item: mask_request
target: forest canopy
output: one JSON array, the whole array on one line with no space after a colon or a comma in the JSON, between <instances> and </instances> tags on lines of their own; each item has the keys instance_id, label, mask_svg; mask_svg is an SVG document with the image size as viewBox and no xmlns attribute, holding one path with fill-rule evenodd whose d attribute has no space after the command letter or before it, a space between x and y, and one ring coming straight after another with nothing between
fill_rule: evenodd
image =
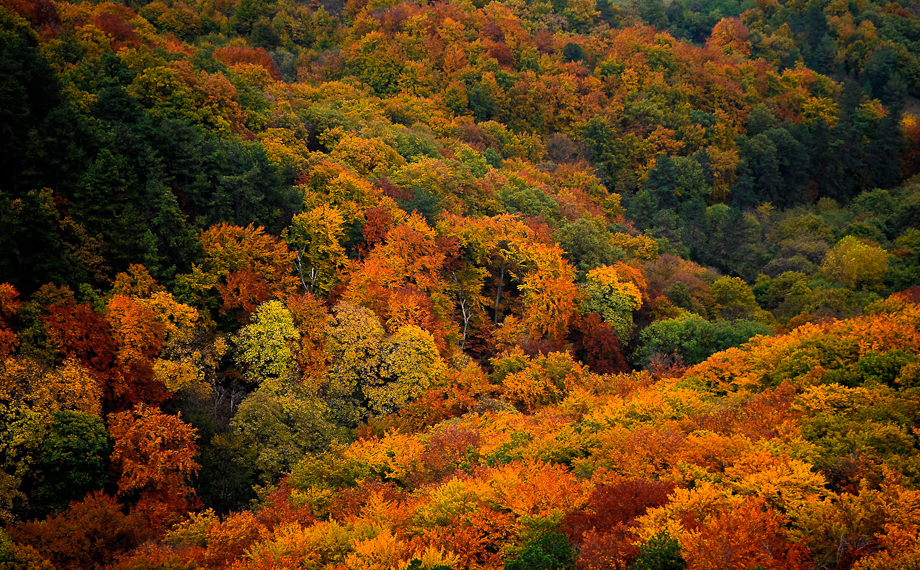
<instances>
[{"instance_id":1,"label":"forest canopy","mask_svg":"<svg viewBox=\"0 0 920 570\"><path fill-rule=\"evenodd\" d=\"M914 569L920 552L920 5L859 1L611 0L443 1L381 0L143 0L109 1L0 0L0 439L0 568L432 570L553 569Z\"/></svg>"}]
</instances>

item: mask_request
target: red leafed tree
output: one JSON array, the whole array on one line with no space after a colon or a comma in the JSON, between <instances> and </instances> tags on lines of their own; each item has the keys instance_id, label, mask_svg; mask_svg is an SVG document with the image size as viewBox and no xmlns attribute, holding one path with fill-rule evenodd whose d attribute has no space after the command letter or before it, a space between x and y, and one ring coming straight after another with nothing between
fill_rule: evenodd
<instances>
[{"instance_id":1,"label":"red leafed tree","mask_svg":"<svg viewBox=\"0 0 920 570\"><path fill-rule=\"evenodd\" d=\"M110 320L116 325L117 331L87 304L47 305L46 310L49 314L42 318L51 340L57 344L65 357L75 358L99 380L103 387L104 405L107 410L122 410L141 402L159 404L167 399L168 393L165 387L153 380L152 366L149 360L156 354L162 341L162 333L157 333L159 324L154 323L152 314L126 297L116 296L110 304Z\"/></svg>"},{"instance_id":2,"label":"red leafed tree","mask_svg":"<svg viewBox=\"0 0 920 570\"><path fill-rule=\"evenodd\" d=\"M235 46L217 48L214 52L214 58L228 65L243 64L248 64L260 66L266 69L275 81L281 79L280 70L270 54L263 48L254 48Z\"/></svg>"},{"instance_id":3,"label":"red leafed tree","mask_svg":"<svg viewBox=\"0 0 920 570\"><path fill-rule=\"evenodd\" d=\"M116 50L127 47L138 47L146 43L137 33L134 25L126 21L120 17L109 13L100 13L95 16L93 20L93 24L108 35L113 39L112 48Z\"/></svg>"},{"instance_id":4,"label":"red leafed tree","mask_svg":"<svg viewBox=\"0 0 920 570\"><path fill-rule=\"evenodd\" d=\"M393 223L393 218L391 213L383 207L375 207L365 212L366 221L362 229L364 243L359 245L359 250L362 255L366 255L374 246L384 241Z\"/></svg>"},{"instance_id":5,"label":"red leafed tree","mask_svg":"<svg viewBox=\"0 0 920 570\"><path fill-rule=\"evenodd\" d=\"M920 304L920 286L916 285L908 288L893 295L895 298L909 303Z\"/></svg>"},{"instance_id":6,"label":"red leafed tree","mask_svg":"<svg viewBox=\"0 0 920 570\"><path fill-rule=\"evenodd\" d=\"M102 376L109 376L114 368L117 350L117 344L113 337L110 325L88 304L77 304L69 303L65 305L49 305L45 307L49 314L41 318L47 328L49 337L58 345L65 356L75 358L91 371Z\"/></svg>"},{"instance_id":7,"label":"red leafed tree","mask_svg":"<svg viewBox=\"0 0 920 570\"><path fill-rule=\"evenodd\" d=\"M574 352L593 372L601 374L626 372L630 369L621 351L619 342L616 333L610 325L602 320L600 316L595 313L590 313L582 318L577 319L568 338L572 343Z\"/></svg>"},{"instance_id":8,"label":"red leafed tree","mask_svg":"<svg viewBox=\"0 0 920 570\"><path fill-rule=\"evenodd\" d=\"M420 483L428 481L436 481L443 480L457 469L462 461L466 458L468 450L478 448L482 439L478 430L460 428L456 426L451 426L431 438L426 450L421 456L422 468L416 477Z\"/></svg>"},{"instance_id":9,"label":"red leafed tree","mask_svg":"<svg viewBox=\"0 0 920 570\"><path fill-rule=\"evenodd\" d=\"M19 300L19 293L13 286L8 283L2 283L0 286L0 360L5 358L14 351L16 350L19 344L19 339L9 326L9 322L16 314L22 304Z\"/></svg>"},{"instance_id":10,"label":"red leafed tree","mask_svg":"<svg viewBox=\"0 0 920 570\"><path fill-rule=\"evenodd\" d=\"M676 487L675 483L640 479L620 482L610 485L600 485L592 491L584 509L567 515L564 521L566 532L573 541L580 542L586 533L592 530L603 531L612 531L621 526L627 525L651 508L666 504L668 496Z\"/></svg>"},{"instance_id":11,"label":"red leafed tree","mask_svg":"<svg viewBox=\"0 0 920 570\"><path fill-rule=\"evenodd\" d=\"M223 300L223 304L221 308L221 315L231 311L236 311L241 322L245 321L252 312L261 304L271 298L271 291L267 282L261 275L247 270L238 270L228 274L226 284L218 284L217 288Z\"/></svg>"},{"instance_id":12,"label":"red leafed tree","mask_svg":"<svg viewBox=\"0 0 920 570\"><path fill-rule=\"evenodd\" d=\"M198 503L193 488L188 483L188 478L198 472L199 466L194 457L197 452L196 439L196 430L181 420L179 416L167 415L157 409L140 404L130 411L109 415L109 434L115 442L111 460L119 475L117 497L136 503L135 511L145 516L152 528L160 530Z\"/></svg>"},{"instance_id":13,"label":"red leafed tree","mask_svg":"<svg viewBox=\"0 0 920 570\"><path fill-rule=\"evenodd\" d=\"M143 518L135 514L125 515L117 501L101 492L97 492L81 501L72 503L68 509L59 515L45 520L28 523L7 530L16 542L31 546L43 557L49 560L59 570L81 570L89 568L101 568L113 563L120 556L151 537Z\"/></svg>"},{"instance_id":14,"label":"red leafed tree","mask_svg":"<svg viewBox=\"0 0 920 570\"><path fill-rule=\"evenodd\" d=\"M40 28L44 32L48 30L54 31L60 28L61 24L61 17L54 2L50 0L0 0L0 6L1 6L21 16L26 19L37 28Z\"/></svg>"},{"instance_id":15,"label":"red leafed tree","mask_svg":"<svg viewBox=\"0 0 920 570\"><path fill-rule=\"evenodd\" d=\"M283 480L273 491L266 496L262 505L255 518L258 525L269 529L295 522L305 526L316 522L309 504L298 503L292 500L292 488Z\"/></svg>"},{"instance_id":16,"label":"red leafed tree","mask_svg":"<svg viewBox=\"0 0 920 570\"><path fill-rule=\"evenodd\" d=\"M571 541L580 547L578 568L626 570L639 550L632 543L635 539L629 531L634 520L651 508L665 504L669 495L676 487L675 483L645 480L621 481L612 485L602 485L593 490L584 509L567 515L564 521L564 528Z\"/></svg>"}]
</instances>

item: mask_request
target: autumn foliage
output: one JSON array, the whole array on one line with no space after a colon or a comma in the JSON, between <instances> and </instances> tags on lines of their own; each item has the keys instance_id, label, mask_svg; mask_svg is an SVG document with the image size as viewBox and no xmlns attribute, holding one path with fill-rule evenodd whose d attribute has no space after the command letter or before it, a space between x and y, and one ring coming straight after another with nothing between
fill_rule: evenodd
<instances>
[{"instance_id":1,"label":"autumn foliage","mask_svg":"<svg viewBox=\"0 0 920 570\"><path fill-rule=\"evenodd\" d=\"M215 50L214 55L215 59L232 66L237 65L250 65L262 67L270 74L273 79L277 80L281 78L280 71L277 65L265 49L260 47L256 49L239 46L233 47L219 48Z\"/></svg>"},{"instance_id":2,"label":"autumn foliage","mask_svg":"<svg viewBox=\"0 0 920 570\"><path fill-rule=\"evenodd\" d=\"M915 114L920 82L916 5L869 1L771 2L554 0L550 2L353 0L345 2L0 0L0 568L431 570L672 569L915 569L920 555L920 224L920 131Z\"/></svg>"}]
</instances>

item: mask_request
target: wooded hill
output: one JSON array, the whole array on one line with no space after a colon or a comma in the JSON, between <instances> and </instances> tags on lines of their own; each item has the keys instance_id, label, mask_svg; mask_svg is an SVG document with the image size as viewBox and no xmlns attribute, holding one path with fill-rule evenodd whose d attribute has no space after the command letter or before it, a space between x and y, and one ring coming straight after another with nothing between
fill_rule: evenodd
<instances>
[{"instance_id":1,"label":"wooded hill","mask_svg":"<svg viewBox=\"0 0 920 570\"><path fill-rule=\"evenodd\" d=\"M69 3L50 0L0 0L0 401L0 568L241 569L788 569L803 568L914 569L920 562L920 144L920 5L870 2L612 2L605 0L296 3L253 0Z\"/></svg>"}]
</instances>

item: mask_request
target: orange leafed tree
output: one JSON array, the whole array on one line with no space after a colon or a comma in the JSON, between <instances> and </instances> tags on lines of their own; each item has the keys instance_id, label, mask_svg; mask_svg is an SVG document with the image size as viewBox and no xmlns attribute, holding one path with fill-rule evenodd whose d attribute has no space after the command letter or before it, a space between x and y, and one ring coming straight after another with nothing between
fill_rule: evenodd
<instances>
[{"instance_id":1,"label":"orange leafed tree","mask_svg":"<svg viewBox=\"0 0 920 570\"><path fill-rule=\"evenodd\" d=\"M131 264L127 272L118 273L113 284L113 292L121 295L133 297L148 297L156 292L165 290L150 274L148 270L142 264Z\"/></svg>"},{"instance_id":2,"label":"orange leafed tree","mask_svg":"<svg viewBox=\"0 0 920 570\"><path fill-rule=\"evenodd\" d=\"M574 271L567 275L555 276L548 272L540 270L525 279L522 288L524 292L524 316L523 321L533 338L547 338L556 343L560 343L567 334L571 322L577 311L580 290L574 282Z\"/></svg>"},{"instance_id":3,"label":"orange leafed tree","mask_svg":"<svg viewBox=\"0 0 920 570\"><path fill-rule=\"evenodd\" d=\"M251 225L243 227L223 223L214 226L202 232L200 239L206 258L205 268L210 271L223 274L247 268L264 276L267 281L281 284L293 281L291 274L293 255L281 240L265 233L264 228Z\"/></svg>"},{"instance_id":4,"label":"orange leafed tree","mask_svg":"<svg viewBox=\"0 0 920 570\"><path fill-rule=\"evenodd\" d=\"M527 363L524 369L507 375L502 382L505 397L529 412L532 412L542 406L560 402L571 389L583 385L588 373L581 364L572 360L568 353L554 352Z\"/></svg>"},{"instance_id":5,"label":"orange leafed tree","mask_svg":"<svg viewBox=\"0 0 920 570\"><path fill-rule=\"evenodd\" d=\"M422 327L433 335L440 350L445 350L447 333L444 329L450 309L450 302L445 293L447 286L441 275L448 254L436 238L435 233L419 215L413 215L406 224L395 227L387 232L386 241L372 249L361 265L355 267L345 294L345 299L370 308L381 318L388 332L392 333L402 326L413 325Z\"/></svg>"},{"instance_id":6,"label":"orange leafed tree","mask_svg":"<svg viewBox=\"0 0 920 570\"><path fill-rule=\"evenodd\" d=\"M716 46L729 53L733 53L746 56L750 54L750 45L748 37L749 33L747 28L741 20L737 18L723 18L714 27L710 37L707 41L708 44Z\"/></svg>"},{"instance_id":7,"label":"orange leafed tree","mask_svg":"<svg viewBox=\"0 0 920 570\"><path fill-rule=\"evenodd\" d=\"M248 321L249 315L259 304L273 297L282 297L296 290L296 280L292 274L294 255L280 239L265 233L264 228L251 225L242 227L221 223L202 232L200 239L205 255L205 261L201 269L220 280L218 287L222 300L221 313L236 311L242 322Z\"/></svg>"},{"instance_id":8,"label":"orange leafed tree","mask_svg":"<svg viewBox=\"0 0 920 570\"><path fill-rule=\"evenodd\" d=\"M186 512L198 503L194 491L187 479L197 473L200 466L194 459L197 452L196 439L196 430L181 420L179 416L167 415L155 408L141 404L130 410L109 416L109 434L115 442L111 460L119 474L117 496L123 499L136 501L136 510L147 518L152 528L157 529L174 522L176 517Z\"/></svg>"},{"instance_id":9,"label":"orange leafed tree","mask_svg":"<svg viewBox=\"0 0 920 570\"><path fill-rule=\"evenodd\" d=\"M225 283L219 283L217 287L223 301L221 309L221 314L235 310L243 321L245 316L250 314L260 305L271 298L272 292L269 285L261 274L243 269L229 273Z\"/></svg>"},{"instance_id":10,"label":"orange leafed tree","mask_svg":"<svg viewBox=\"0 0 920 570\"><path fill-rule=\"evenodd\" d=\"M165 336L165 327L153 311L137 303L130 298L122 295L115 295L107 306L106 319L112 328L113 334L118 342L118 357L120 361L127 362L154 358L160 352Z\"/></svg>"},{"instance_id":11,"label":"orange leafed tree","mask_svg":"<svg viewBox=\"0 0 920 570\"><path fill-rule=\"evenodd\" d=\"M768 570L794 570L806 567L804 547L791 542L785 535L783 529L784 517L764 507L763 500L750 500L737 507L727 509L699 526L696 533L689 534L683 546L693 567L702 570L745 570L752 567L758 567Z\"/></svg>"},{"instance_id":12,"label":"orange leafed tree","mask_svg":"<svg viewBox=\"0 0 920 570\"><path fill-rule=\"evenodd\" d=\"M906 142L907 150L904 155L904 169L903 173L906 178L920 173L920 123L915 116L911 115L904 118L901 123Z\"/></svg>"},{"instance_id":13,"label":"orange leafed tree","mask_svg":"<svg viewBox=\"0 0 920 570\"><path fill-rule=\"evenodd\" d=\"M299 346L295 356L297 362L304 377L317 379L322 377L326 370L327 366L325 351L324 327L329 314L325 306L311 294L306 293L299 295L293 295L287 299L286 306L291 313L295 325L300 332Z\"/></svg>"}]
</instances>

